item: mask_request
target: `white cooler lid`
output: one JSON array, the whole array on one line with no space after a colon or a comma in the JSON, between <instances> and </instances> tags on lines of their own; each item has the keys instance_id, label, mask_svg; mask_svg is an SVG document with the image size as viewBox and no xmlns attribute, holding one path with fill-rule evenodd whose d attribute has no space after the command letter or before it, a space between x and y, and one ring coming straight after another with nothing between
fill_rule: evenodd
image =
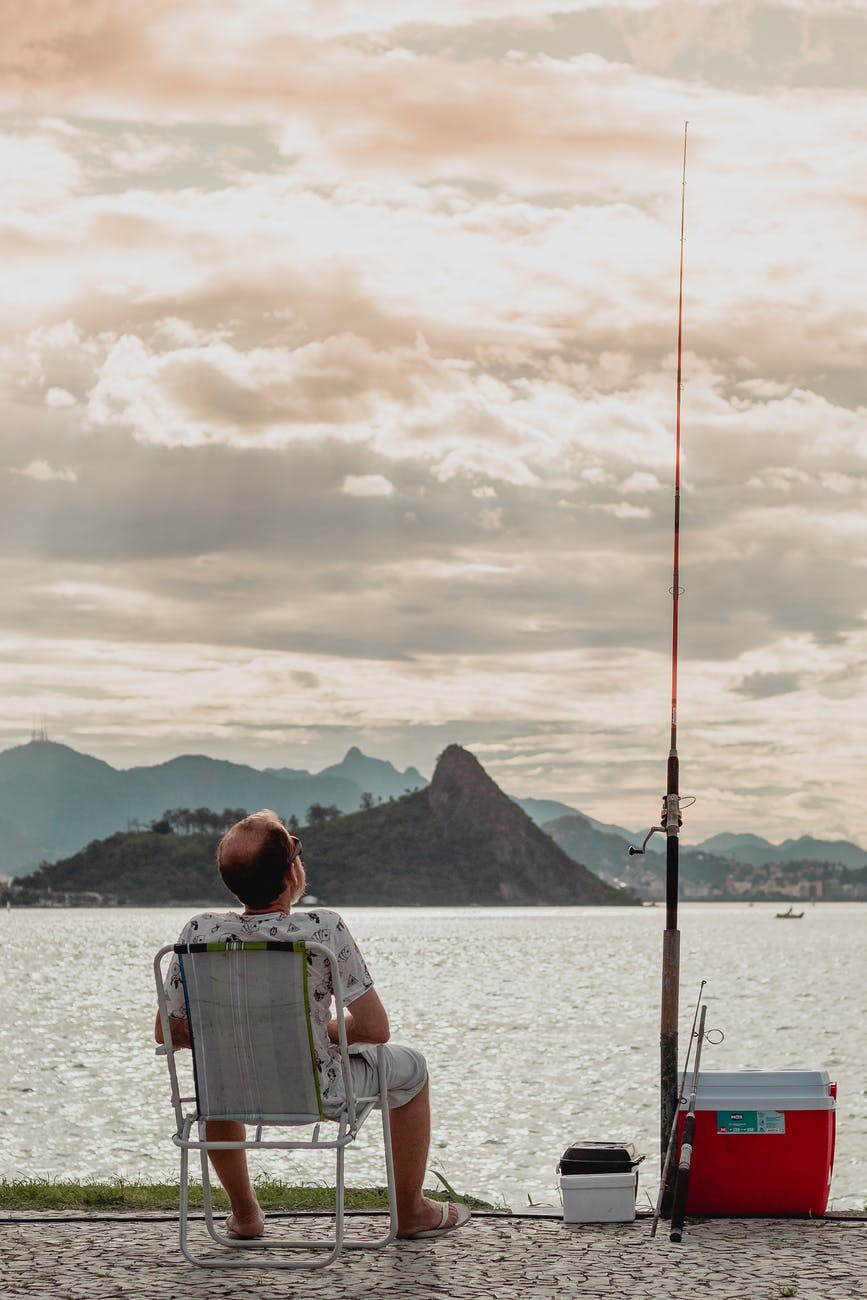
<instances>
[{"instance_id":1,"label":"white cooler lid","mask_svg":"<svg viewBox=\"0 0 867 1300\"><path fill-rule=\"evenodd\" d=\"M697 1092L696 1110L729 1110L740 1109L773 1110L830 1110L835 1108L835 1101L829 1090L831 1081L828 1070L779 1070L700 1071ZM692 1085L692 1072L687 1072L682 1108L686 1108ZM684 1078L681 1072L679 1082Z\"/></svg>"}]
</instances>

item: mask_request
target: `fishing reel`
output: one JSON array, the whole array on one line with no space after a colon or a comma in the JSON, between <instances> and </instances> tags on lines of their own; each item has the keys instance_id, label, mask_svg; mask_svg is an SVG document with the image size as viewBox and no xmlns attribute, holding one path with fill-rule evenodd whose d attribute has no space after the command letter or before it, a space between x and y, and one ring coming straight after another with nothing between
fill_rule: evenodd
<instances>
[{"instance_id":1,"label":"fishing reel","mask_svg":"<svg viewBox=\"0 0 867 1300\"><path fill-rule=\"evenodd\" d=\"M647 844L655 833L660 833L664 835L668 833L667 825L669 810L669 799L676 803L678 829L683 823L681 809L691 806L697 801L695 796L671 796L665 795L663 801L660 816L660 824L651 827L645 837L640 848L630 845L628 849L628 856L645 855Z\"/></svg>"}]
</instances>

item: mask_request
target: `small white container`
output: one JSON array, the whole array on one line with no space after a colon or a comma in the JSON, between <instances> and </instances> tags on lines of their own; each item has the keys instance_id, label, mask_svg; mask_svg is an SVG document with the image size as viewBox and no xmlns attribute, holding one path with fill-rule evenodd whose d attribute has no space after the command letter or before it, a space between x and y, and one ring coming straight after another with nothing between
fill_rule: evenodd
<instances>
[{"instance_id":1,"label":"small white container","mask_svg":"<svg viewBox=\"0 0 867 1300\"><path fill-rule=\"evenodd\" d=\"M629 1222L635 1220L636 1175L633 1171L587 1175L560 1175L560 1185L563 1201L563 1217L565 1223Z\"/></svg>"}]
</instances>

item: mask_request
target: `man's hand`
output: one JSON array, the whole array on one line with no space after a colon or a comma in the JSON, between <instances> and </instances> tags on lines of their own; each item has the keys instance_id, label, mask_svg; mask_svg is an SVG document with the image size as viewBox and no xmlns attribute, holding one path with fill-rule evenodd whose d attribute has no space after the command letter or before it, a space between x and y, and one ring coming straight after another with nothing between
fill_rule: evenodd
<instances>
[{"instance_id":1,"label":"man's hand","mask_svg":"<svg viewBox=\"0 0 867 1300\"><path fill-rule=\"evenodd\" d=\"M370 989L351 1004L351 1011L345 1011L345 1023L347 1043L386 1043L390 1038L390 1029L387 1013L375 990ZM337 1022L335 1018L328 1022L327 1030L330 1040L335 1043L339 1042Z\"/></svg>"},{"instance_id":2,"label":"man's hand","mask_svg":"<svg viewBox=\"0 0 867 1300\"><path fill-rule=\"evenodd\" d=\"M191 1045L187 1017L169 1017L169 1022L173 1047L175 1050L185 1048L189 1049ZM164 1038L161 1019L157 1012L154 1034L158 1044L164 1044Z\"/></svg>"}]
</instances>

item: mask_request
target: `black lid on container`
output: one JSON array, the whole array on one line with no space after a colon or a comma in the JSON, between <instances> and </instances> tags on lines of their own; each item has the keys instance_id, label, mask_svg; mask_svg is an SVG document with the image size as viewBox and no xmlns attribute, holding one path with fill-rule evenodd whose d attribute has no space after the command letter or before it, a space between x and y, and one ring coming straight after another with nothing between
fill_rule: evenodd
<instances>
[{"instance_id":1,"label":"black lid on container","mask_svg":"<svg viewBox=\"0 0 867 1300\"><path fill-rule=\"evenodd\" d=\"M596 1173L628 1171L641 1162L645 1157L636 1155L636 1147L632 1142L586 1141L571 1145L564 1152L558 1168L561 1173Z\"/></svg>"}]
</instances>

